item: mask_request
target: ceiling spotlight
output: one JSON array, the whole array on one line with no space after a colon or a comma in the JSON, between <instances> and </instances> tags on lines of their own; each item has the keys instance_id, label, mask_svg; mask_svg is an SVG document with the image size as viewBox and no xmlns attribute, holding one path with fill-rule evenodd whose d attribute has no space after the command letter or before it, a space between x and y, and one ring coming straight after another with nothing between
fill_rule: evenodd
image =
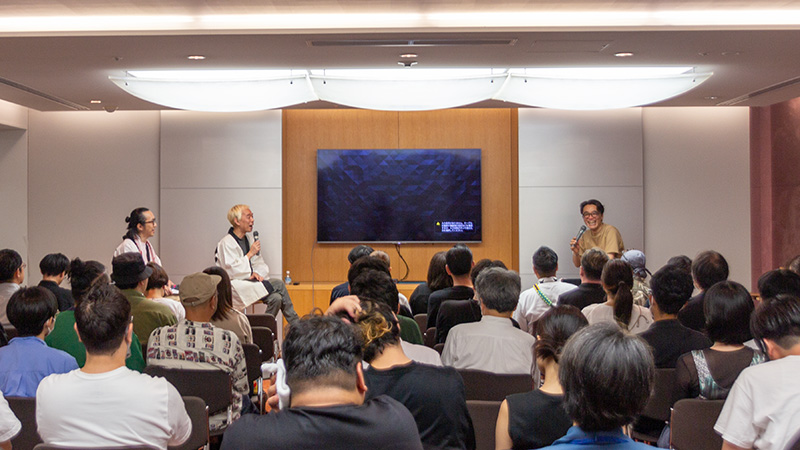
<instances>
[{"instance_id":1,"label":"ceiling spotlight","mask_svg":"<svg viewBox=\"0 0 800 450\"><path fill-rule=\"evenodd\" d=\"M94 99L89 101L91 102L89 103L94 104L100 104L103 102L100 100Z\"/></svg>"},{"instance_id":2,"label":"ceiling spotlight","mask_svg":"<svg viewBox=\"0 0 800 450\"><path fill-rule=\"evenodd\" d=\"M623 58L630 57L634 56L634 53L630 52L618 52L613 55L616 57Z\"/></svg>"},{"instance_id":3,"label":"ceiling spotlight","mask_svg":"<svg viewBox=\"0 0 800 450\"><path fill-rule=\"evenodd\" d=\"M399 57L403 58L414 58L418 57L418 54L412 53L407 53L399 55L401 56Z\"/></svg>"},{"instance_id":4,"label":"ceiling spotlight","mask_svg":"<svg viewBox=\"0 0 800 450\"><path fill-rule=\"evenodd\" d=\"M186 57L188 58L186 59L193 60L203 60L207 58L203 55L190 55Z\"/></svg>"},{"instance_id":5,"label":"ceiling spotlight","mask_svg":"<svg viewBox=\"0 0 800 450\"><path fill-rule=\"evenodd\" d=\"M723 56L739 56L743 53L740 51L724 51L720 53Z\"/></svg>"},{"instance_id":6,"label":"ceiling spotlight","mask_svg":"<svg viewBox=\"0 0 800 450\"><path fill-rule=\"evenodd\" d=\"M409 68L418 64L418 62L416 61L398 61L398 65L404 66L405 67L409 67Z\"/></svg>"},{"instance_id":7,"label":"ceiling spotlight","mask_svg":"<svg viewBox=\"0 0 800 450\"><path fill-rule=\"evenodd\" d=\"M717 96L705 96L707 97L703 97L707 100L716 100L720 98Z\"/></svg>"}]
</instances>

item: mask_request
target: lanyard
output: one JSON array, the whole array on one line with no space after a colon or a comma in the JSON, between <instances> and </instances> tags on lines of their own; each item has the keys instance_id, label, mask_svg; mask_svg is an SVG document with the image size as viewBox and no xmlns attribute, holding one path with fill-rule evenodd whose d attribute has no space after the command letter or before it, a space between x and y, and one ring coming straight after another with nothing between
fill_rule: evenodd
<instances>
[{"instance_id":1,"label":"lanyard","mask_svg":"<svg viewBox=\"0 0 800 450\"><path fill-rule=\"evenodd\" d=\"M554 307L554 305L552 301L543 293L541 291L538 286L538 284L535 284L534 287L536 291L539 296L548 306L553 307Z\"/></svg>"}]
</instances>

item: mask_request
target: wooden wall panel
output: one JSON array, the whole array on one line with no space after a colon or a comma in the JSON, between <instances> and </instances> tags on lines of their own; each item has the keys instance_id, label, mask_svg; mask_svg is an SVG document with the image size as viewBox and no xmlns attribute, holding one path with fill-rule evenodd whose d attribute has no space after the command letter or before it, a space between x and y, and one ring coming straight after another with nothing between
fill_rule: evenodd
<instances>
[{"instance_id":1,"label":"wooden wall panel","mask_svg":"<svg viewBox=\"0 0 800 450\"><path fill-rule=\"evenodd\" d=\"M283 262L285 270L291 270L294 281L307 282L313 280L320 282L345 280L347 268L346 256L352 244L316 244L316 149L381 148L482 148L483 210L483 243L471 244L476 260L485 257L502 260L510 267L516 268L518 260L517 184L516 109L458 109L431 112L383 112L356 110L284 110L283 155L283 231ZM429 259L435 252L448 249L452 244L402 244L401 251L409 266L408 280L425 280ZM384 250L392 257L393 276L402 278L406 268L392 245L376 244L372 248Z\"/></svg>"}]
</instances>

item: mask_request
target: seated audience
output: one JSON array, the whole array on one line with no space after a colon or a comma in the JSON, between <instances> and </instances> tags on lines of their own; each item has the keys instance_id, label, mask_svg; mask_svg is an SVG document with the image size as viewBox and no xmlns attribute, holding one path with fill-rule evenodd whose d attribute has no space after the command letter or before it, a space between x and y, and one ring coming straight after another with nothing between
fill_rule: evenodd
<instances>
[{"instance_id":1,"label":"seated audience","mask_svg":"<svg viewBox=\"0 0 800 450\"><path fill-rule=\"evenodd\" d=\"M460 374L453 368L434 367L412 361L403 351L399 334L399 327L394 313L385 304L361 297L361 311L356 320L356 325L360 329L364 343L364 361L371 365L363 372L367 388L366 401L384 394L402 403L414 416L422 443L426 448L449 449L459 449L474 448L474 434L465 398L465 389Z\"/></svg>"},{"instance_id":2,"label":"seated audience","mask_svg":"<svg viewBox=\"0 0 800 450\"><path fill-rule=\"evenodd\" d=\"M652 314L649 309L633 304L633 299L631 289L633 278L631 267L627 262L620 260L611 260L603 267L601 278L603 288L607 294L606 303L589 305L582 310L590 324L601 322L609 322L616 323L626 330L636 334L641 333L649 328L653 321Z\"/></svg>"},{"instance_id":3,"label":"seated audience","mask_svg":"<svg viewBox=\"0 0 800 450\"><path fill-rule=\"evenodd\" d=\"M484 258L475 263L470 271L470 278L473 286L474 286L477 278L481 271L487 268L494 267L499 267L508 270L507 266L500 260L491 260L487 258Z\"/></svg>"},{"instance_id":4,"label":"seated audience","mask_svg":"<svg viewBox=\"0 0 800 450\"><path fill-rule=\"evenodd\" d=\"M399 310L398 314L401 314L411 318L413 318L410 305L408 300L404 294L398 292L399 306ZM391 263L390 256L386 252L379 250L374 250L370 255L370 256L379 258L385 262L389 269L390 275L391 277Z\"/></svg>"},{"instance_id":5,"label":"seated audience","mask_svg":"<svg viewBox=\"0 0 800 450\"><path fill-rule=\"evenodd\" d=\"M164 269L159 264L152 262L146 264L152 270L152 274L149 276L145 293L146 298L155 302L166 306L171 310L177 321L182 321L185 317L185 310L179 301L167 298L169 288L169 277Z\"/></svg>"},{"instance_id":6,"label":"seated audience","mask_svg":"<svg viewBox=\"0 0 800 450\"><path fill-rule=\"evenodd\" d=\"M6 450L10 450L12 449L10 440L16 436L21 430L21 424L10 408L4 397L4 395L0 390L0 449Z\"/></svg>"},{"instance_id":7,"label":"seated audience","mask_svg":"<svg viewBox=\"0 0 800 450\"><path fill-rule=\"evenodd\" d=\"M480 304L482 317L479 322L460 324L451 329L442 352L442 360L445 365L461 369L472 369L504 374L536 373L536 365L533 354L534 337L529 334L514 327L511 317L517 305L520 292L520 276L514 272L499 268L488 268L481 272L476 281L476 294Z\"/></svg>"},{"instance_id":8,"label":"seated audience","mask_svg":"<svg viewBox=\"0 0 800 450\"><path fill-rule=\"evenodd\" d=\"M57 311L57 301L49 290L39 287L27 287L16 291L8 302L7 311L9 319L18 332L18 337L13 338L7 346L0 348L0 390L8 396L33 397L41 380L51 374L68 372L78 368L75 358L63 351L48 347L44 339L53 327Z\"/></svg>"},{"instance_id":9,"label":"seated audience","mask_svg":"<svg viewBox=\"0 0 800 450\"><path fill-rule=\"evenodd\" d=\"M0 252L0 327L10 325L6 313L6 307L9 300L13 293L20 289L20 285L24 282L25 276L25 266L19 253L11 249L2 249Z\"/></svg>"},{"instance_id":10,"label":"seated audience","mask_svg":"<svg viewBox=\"0 0 800 450\"><path fill-rule=\"evenodd\" d=\"M232 420L236 420L252 406L247 395L249 391L245 358L241 343L233 332L212 325L210 321L217 309L218 296L217 287L221 280L221 276L202 273L195 273L184 278L180 285L179 295L186 311L186 318L176 325L167 326L156 329L150 336L147 351L148 365L176 368L221 369L231 375L233 403L232 410ZM214 431L223 429L229 425L227 411L223 411L209 417L209 428Z\"/></svg>"},{"instance_id":11,"label":"seated audience","mask_svg":"<svg viewBox=\"0 0 800 450\"><path fill-rule=\"evenodd\" d=\"M551 307L537 323L535 351L537 364L544 379L543 384L538 388L526 393L508 395L501 405L496 426L496 450L538 448L550 445L557 439L565 435L572 425L572 421L563 408L563 390L558 379L559 359L568 338L589 323L579 310L572 306L565 305Z\"/></svg>"},{"instance_id":12,"label":"seated audience","mask_svg":"<svg viewBox=\"0 0 800 450\"><path fill-rule=\"evenodd\" d=\"M560 358L559 379L564 392L564 408L574 424L565 435L545 449L562 450L577 449L652 450L651 446L633 441L623 433L622 427L630 423L644 408L649 398L654 376L652 355L644 341L612 324L602 323L589 326L579 331L568 340Z\"/></svg>"},{"instance_id":13,"label":"seated audience","mask_svg":"<svg viewBox=\"0 0 800 450\"><path fill-rule=\"evenodd\" d=\"M691 275L692 259L685 255L679 255L672 257L668 260L666 265L675 266L685 271Z\"/></svg>"},{"instance_id":14,"label":"seated audience","mask_svg":"<svg viewBox=\"0 0 800 450\"><path fill-rule=\"evenodd\" d=\"M423 449L413 416L405 406L388 396L380 396L364 402L366 390L361 362L362 342L355 328L337 317L317 316L300 320L291 325L284 341L283 358L286 368L286 381L291 391L291 403L287 409L264 415L247 415L232 424L225 433L222 443L222 450L318 449L367 450L390 448L395 449Z\"/></svg>"},{"instance_id":15,"label":"seated audience","mask_svg":"<svg viewBox=\"0 0 800 450\"><path fill-rule=\"evenodd\" d=\"M722 450L743 449L776 450L788 448L800 426L800 379L797 375L800 371L800 297L782 294L774 298L765 298L751 317L751 330L760 347L769 357L769 362L744 369L734 383L714 428L723 438Z\"/></svg>"},{"instance_id":16,"label":"seated audience","mask_svg":"<svg viewBox=\"0 0 800 450\"><path fill-rule=\"evenodd\" d=\"M142 340L147 340L154 329L176 324L176 319L169 307L155 302L146 298L144 294L152 269L145 265L139 253L128 252L113 258L111 279L123 293L131 304L134 327L134 331Z\"/></svg>"},{"instance_id":17,"label":"seated audience","mask_svg":"<svg viewBox=\"0 0 800 450\"><path fill-rule=\"evenodd\" d=\"M580 263L580 273L581 283L578 287L564 293L559 296L559 305L571 305L576 307L581 310L590 304L602 303L606 301L606 294L601 283L601 274L605 265L609 260L608 255L603 251L597 248L593 248L586 251L581 258Z\"/></svg>"},{"instance_id":18,"label":"seated audience","mask_svg":"<svg viewBox=\"0 0 800 450\"><path fill-rule=\"evenodd\" d=\"M520 329L534 335L536 331L536 322L546 313L558 304L560 295L576 288L572 284L563 282L555 276L558 269L558 257L555 251L543 245L535 251L532 258L533 264L533 271L538 281L533 287L521 293L518 305L512 317L520 324Z\"/></svg>"},{"instance_id":19,"label":"seated audience","mask_svg":"<svg viewBox=\"0 0 800 450\"><path fill-rule=\"evenodd\" d=\"M473 285L470 276L470 271L474 265L473 260L472 252L466 245L458 244L447 251L445 256L446 262L445 269L448 275L452 278L453 286L431 293L428 300L428 309L427 324L428 328L436 326L437 317L440 305L443 301L450 300L470 300L474 298Z\"/></svg>"},{"instance_id":20,"label":"seated audience","mask_svg":"<svg viewBox=\"0 0 800 450\"><path fill-rule=\"evenodd\" d=\"M796 296L800 296L800 275L788 269L776 269L763 273L759 279L757 285L761 299L769 298L773 298L780 294L787 294Z\"/></svg>"},{"instance_id":21,"label":"seated audience","mask_svg":"<svg viewBox=\"0 0 800 450\"><path fill-rule=\"evenodd\" d=\"M86 348L87 355L84 367L65 374L52 375L41 381L36 398L36 420L39 434L45 444L72 447L86 448L148 445L162 449L185 442L191 433L191 422L186 412L182 398L175 388L163 378L155 378L124 368L126 354L132 342L131 306L124 295L114 286L103 284L95 287L75 306L75 318L77 331Z\"/></svg>"},{"instance_id":22,"label":"seated audience","mask_svg":"<svg viewBox=\"0 0 800 450\"><path fill-rule=\"evenodd\" d=\"M634 284L631 290L634 298L634 304L645 307L649 307L649 302L651 291L650 287L647 281L647 276L652 275L646 267L646 257L644 253L639 250L629 250L624 252L621 259L629 263L633 271L633 276Z\"/></svg>"},{"instance_id":23,"label":"seated audience","mask_svg":"<svg viewBox=\"0 0 800 450\"><path fill-rule=\"evenodd\" d=\"M368 256L374 251L373 248L366 245L357 245L351 249L347 256L350 266L361 257ZM338 298L345 296L350 295L349 286L348 282L345 282L334 287L331 292L330 303L331 304Z\"/></svg>"},{"instance_id":24,"label":"seated audience","mask_svg":"<svg viewBox=\"0 0 800 450\"><path fill-rule=\"evenodd\" d=\"M245 314L233 308L232 299L232 290L230 279L225 271L218 267L207 267L203 272L207 274L220 276L221 280L217 286L217 291L218 301L217 308L212 317L210 322L215 326L234 332L239 339L240 343L245 344L253 343L252 334L252 329L249 320Z\"/></svg>"},{"instance_id":25,"label":"seated audience","mask_svg":"<svg viewBox=\"0 0 800 450\"><path fill-rule=\"evenodd\" d=\"M39 267L43 279L39 282L38 286L45 288L52 292L55 296L58 303L58 311L64 311L71 309L74 305L74 300L71 291L60 287L67 274L67 270L70 262L66 256L60 253L47 254L40 262Z\"/></svg>"},{"instance_id":26,"label":"seated audience","mask_svg":"<svg viewBox=\"0 0 800 450\"><path fill-rule=\"evenodd\" d=\"M83 343L79 339L75 329L75 313L74 308L61 312L57 315L52 332L44 339L48 346L65 351L75 358L79 367L83 367L86 361L86 349ZM86 299L89 291L96 286L109 284L110 280L105 273L105 267L97 261L88 261L84 262L77 257L70 262L69 270L72 292L76 305ZM129 354L125 361L125 365L130 369L141 372L144 370L145 364L141 343L137 335L133 332Z\"/></svg>"},{"instance_id":27,"label":"seated audience","mask_svg":"<svg viewBox=\"0 0 800 450\"><path fill-rule=\"evenodd\" d=\"M427 275L427 281L417 286L409 299L409 301L413 314L427 314L428 300L431 293L452 286L452 279L447 273L445 268L446 264L445 252L437 252L431 259L429 265Z\"/></svg>"},{"instance_id":28,"label":"seated audience","mask_svg":"<svg viewBox=\"0 0 800 450\"><path fill-rule=\"evenodd\" d=\"M692 263L691 270L695 286L700 292L689 301L678 314L678 318L682 324L697 331L704 331L705 322L703 300L704 292L713 285L719 282L727 280L729 274L729 270L727 262L723 256L717 252L713 251L704 251L697 256Z\"/></svg>"}]
</instances>

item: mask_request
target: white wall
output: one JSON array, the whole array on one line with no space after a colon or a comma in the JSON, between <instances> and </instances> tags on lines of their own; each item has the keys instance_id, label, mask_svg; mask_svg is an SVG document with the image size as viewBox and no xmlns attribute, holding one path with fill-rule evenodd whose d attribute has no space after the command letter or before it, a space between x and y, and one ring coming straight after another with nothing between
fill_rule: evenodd
<instances>
[{"instance_id":1,"label":"white wall","mask_svg":"<svg viewBox=\"0 0 800 450\"><path fill-rule=\"evenodd\" d=\"M27 188L28 180L27 143L28 109L11 103L0 100L0 212L0 248L10 248L19 252L25 262L28 262L28 234L27 230L28 220L28 192Z\"/></svg>"},{"instance_id":2,"label":"white wall","mask_svg":"<svg viewBox=\"0 0 800 450\"><path fill-rule=\"evenodd\" d=\"M749 109L744 107L647 108L643 109L644 139L645 246L649 269L656 270L672 256L684 254L692 258L701 251L709 249L719 251L728 261L731 271L730 278L750 288L751 253L750 248L750 177L749 154Z\"/></svg>"}]
</instances>

